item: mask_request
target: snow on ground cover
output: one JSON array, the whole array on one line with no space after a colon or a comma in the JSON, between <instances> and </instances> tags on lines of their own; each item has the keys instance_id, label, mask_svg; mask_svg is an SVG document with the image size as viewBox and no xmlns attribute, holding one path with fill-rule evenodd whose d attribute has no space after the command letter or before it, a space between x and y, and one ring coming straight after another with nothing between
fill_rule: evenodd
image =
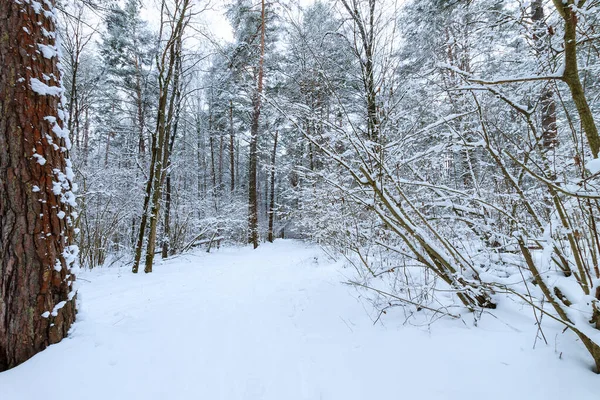
<instances>
[{"instance_id":1,"label":"snow on ground cover","mask_svg":"<svg viewBox=\"0 0 600 400\"><path fill-rule=\"evenodd\" d=\"M0 400L59 399L137 399L276 400L315 399L356 400L385 399L468 399L587 400L598 399L598 376L589 371L589 360L571 336L561 335L555 326L545 329L550 345L539 344L532 350L536 330L528 311L516 313L507 308L496 318L485 315L476 328L468 314L463 321L441 320L428 327L401 326L404 315L389 313L382 324L373 326L368 305L357 299L357 292L342 283L351 272L328 260L316 247L293 241L281 241L264 245L255 251L248 248L226 248L212 254L199 253L180 256L155 267L153 274L133 276L127 267L102 268L80 274L80 313L68 339L51 347L20 366L0 374Z\"/></svg>"}]
</instances>

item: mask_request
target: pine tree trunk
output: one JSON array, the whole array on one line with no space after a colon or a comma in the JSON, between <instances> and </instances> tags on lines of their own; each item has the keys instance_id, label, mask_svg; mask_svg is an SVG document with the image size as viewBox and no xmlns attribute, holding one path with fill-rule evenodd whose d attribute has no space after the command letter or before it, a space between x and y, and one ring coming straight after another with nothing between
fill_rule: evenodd
<instances>
[{"instance_id":1,"label":"pine tree trunk","mask_svg":"<svg viewBox=\"0 0 600 400\"><path fill-rule=\"evenodd\" d=\"M56 32L56 21L49 9L55 3L51 0L41 4L39 10L28 2L0 1L0 103L0 371L16 366L50 345L64 339L75 318L75 293L71 287L74 277L69 269L76 258L76 247L72 245L72 223L70 209L74 202L74 195L70 192L72 174L65 156L70 145L61 103L60 74L56 52L46 57L36 50L39 44L54 48L56 40L47 32Z\"/></svg>"},{"instance_id":2,"label":"pine tree trunk","mask_svg":"<svg viewBox=\"0 0 600 400\"><path fill-rule=\"evenodd\" d=\"M82 156L83 160L82 164L86 167L88 163L89 147L89 136L90 126L89 111L89 107L86 107L85 112L84 134L83 141L83 147Z\"/></svg>"},{"instance_id":3,"label":"pine tree trunk","mask_svg":"<svg viewBox=\"0 0 600 400\"><path fill-rule=\"evenodd\" d=\"M106 144L105 155L104 166L107 167L108 167L108 162L110 149L110 145L111 133L109 130L107 133Z\"/></svg>"},{"instance_id":4,"label":"pine tree trunk","mask_svg":"<svg viewBox=\"0 0 600 400\"><path fill-rule=\"evenodd\" d=\"M142 88L141 73L139 63L137 57L135 59L135 77L136 81L135 84L136 106L138 129L138 150L141 155L145 154L146 148L145 149L146 141L144 136L145 122L144 112L143 97Z\"/></svg>"},{"instance_id":5,"label":"pine tree trunk","mask_svg":"<svg viewBox=\"0 0 600 400\"><path fill-rule=\"evenodd\" d=\"M201 129L201 125L198 120L196 123L196 140L197 169L198 173L197 180L197 194L198 198L202 198L205 191L205 186L206 169L205 162L203 141L203 137ZM202 176L200 176L200 171L202 171Z\"/></svg>"},{"instance_id":6,"label":"pine tree trunk","mask_svg":"<svg viewBox=\"0 0 600 400\"><path fill-rule=\"evenodd\" d=\"M73 124L75 117L78 117L74 111L76 100L78 96L77 89L77 79L79 64L78 49L75 49L75 55L72 56L71 63L72 68L71 75L71 92L69 96L69 103L68 107L69 111L68 130L73 134ZM79 143L77 139L76 144L79 148ZM77 132L77 136L80 134Z\"/></svg>"},{"instance_id":7,"label":"pine tree trunk","mask_svg":"<svg viewBox=\"0 0 600 400\"><path fill-rule=\"evenodd\" d=\"M553 150L558 144L557 132L556 109L556 105L552 88L549 85L544 88L540 97L542 130L542 144L545 151ZM535 45L535 49L542 62L548 55L548 45L546 41L547 31L545 24L545 19L544 6L542 0L534 0L531 5L532 11L531 17L533 24L533 37Z\"/></svg>"},{"instance_id":8,"label":"pine tree trunk","mask_svg":"<svg viewBox=\"0 0 600 400\"><path fill-rule=\"evenodd\" d=\"M257 248L259 244L258 229L258 207L257 184L257 156L258 134L261 109L261 98L263 89L263 85L265 40L265 0L261 0L261 28L260 53L257 82L257 88L253 98L253 111L251 127L251 133L249 153L249 194L248 199L249 203L248 230L248 235L249 243L253 244L253 248Z\"/></svg>"},{"instance_id":9,"label":"pine tree trunk","mask_svg":"<svg viewBox=\"0 0 600 400\"><path fill-rule=\"evenodd\" d=\"M219 163L218 170L218 191L220 194L223 188L223 167L224 153L223 155L224 149L224 137L222 133L220 133L219 136L219 154L218 165Z\"/></svg>"},{"instance_id":10,"label":"pine tree trunk","mask_svg":"<svg viewBox=\"0 0 600 400\"><path fill-rule=\"evenodd\" d=\"M273 229L274 225L274 219L275 197L275 168L276 156L278 137L278 131L275 132L273 151L271 161L271 178L270 197L268 215L269 218L268 223L268 241L272 243L274 240L274 233Z\"/></svg>"},{"instance_id":11,"label":"pine tree trunk","mask_svg":"<svg viewBox=\"0 0 600 400\"><path fill-rule=\"evenodd\" d=\"M230 99L230 141L229 145L230 159L230 171L231 175L230 190L233 193L235 190L235 159L234 136L233 113L233 105Z\"/></svg>"},{"instance_id":12,"label":"pine tree trunk","mask_svg":"<svg viewBox=\"0 0 600 400\"><path fill-rule=\"evenodd\" d=\"M166 178L165 199L164 224L163 234L162 249L162 253L161 255L163 259L167 258L169 256L170 246L170 220L171 198L171 177L169 173Z\"/></svg>"},{"instance_id":13,"label":"pine tree trunk","mask_svg":"<svg viewBox=\"0 0 600 400\"><path fill-rule=\"evenodd\" d=\"M212 128L212 116L209 116L209 124L208 128L209 132L209 143L211 163L212 188L213 197L216 196L217 188L217 176L215 156L213 129Z\"/></svg>"},{"instance_id":14,"label":"pine tree trunk","mask_svg":"<svg viewBox=\"0 0 600 400\"><path fill-rule=\"evenodd\" d=\"M260 107L255 105L255 110L252 121L249 154L249 169L248 188L249 192L248 200L249 204L248 213L248 237L249 243L253 244L254 248L258 248L258 209L257 186L257 136Z\"/></svg>"}]
</instances>

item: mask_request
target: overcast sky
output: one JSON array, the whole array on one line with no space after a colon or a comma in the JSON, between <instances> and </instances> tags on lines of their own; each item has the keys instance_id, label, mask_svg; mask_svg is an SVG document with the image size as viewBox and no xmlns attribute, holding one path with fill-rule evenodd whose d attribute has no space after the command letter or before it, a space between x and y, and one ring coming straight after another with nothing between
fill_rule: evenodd
<instances>
[{"instance_id":1,"label":"overcast sky","mask_svg":"<svg viewBox=\"0 0 600 400\"><path fill-rule=\"evenodd\" d=\"M213 36L218 39L226 41L232 41L233 35L231 26L225 15L225 8L232 0L211 0L211 8L204 12L201 19L206 26L207 31ZM158 24L160 16L159 12L160 8L159 3L160 0L143 0L145 7L142 11L142 17L147 20L152 24ZM290 0L298 3L304 7L313 3L316 0ZM203 7L206 0L193 0L196 4L196 8ZM260 0L255 0L258 4Z\"/></svg>"},{"instance_id":2,"label":"overcast sky","mask_svg":"<svg viewBox=\"0 0 600 400\"><path fill-rule=\"evenodd\" d=\"M229 0L211 0L211 8L205 11L201 18L202 21L206 26L209 32L214 36L219 39L228 41L232 40L232 28L228 21L224 15L225 11L225 7L229 2ZM148 21L157 30L160 18L160 9L159 0L143 0L144 7L141 11L141 15L143 19ZM205 1L192 0L196 4L195 8L199 8L205 5Z\"/></svg>"}]
</instances>

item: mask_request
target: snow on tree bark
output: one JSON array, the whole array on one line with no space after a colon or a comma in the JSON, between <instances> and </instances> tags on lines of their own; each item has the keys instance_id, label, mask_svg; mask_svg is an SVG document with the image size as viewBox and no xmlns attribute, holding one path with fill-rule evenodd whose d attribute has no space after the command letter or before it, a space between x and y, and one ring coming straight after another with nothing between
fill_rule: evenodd
<instances>
[{"instance_id":1,"label":"snow on tree bark","mask_svg":"<svg viewBox=\"0 0 600 400\"><path fill-rule=\"evenodd\" d=\"M78 249L72 245L72 218L76 216L71 210L75 204L73 174L67 155L70 144L66 124L67 116L63 108L65 104L58 58L59 54L55 31L56 19L53 0L42 3L27 1L4 1L0 3L0 63L2 70L0 77L0 318L0 371L11 368L25 361L51 344L57 343L66 336L75 318L75 292L72 287L74 276L70 269L76 259Z\"/></svg>"},{"instance_id":2,"label":"snow on tree bark","mask_svg":"<svg viewBox=\"0 0 600 400\"><path fill-rule=\"evenodd\" d=\"M257 169L258 162L257 160L258 154L258 135L261 110L261 104L263 89L264 65L265 41L265 1L262 0L261 5L260 49L256 92L254 93L252 103L253 109L251 125L251 130L249 150L249 180L248 211L248 241L252 244L255 249L259 245L258 222Z\"/></svg>"}]
</instances>

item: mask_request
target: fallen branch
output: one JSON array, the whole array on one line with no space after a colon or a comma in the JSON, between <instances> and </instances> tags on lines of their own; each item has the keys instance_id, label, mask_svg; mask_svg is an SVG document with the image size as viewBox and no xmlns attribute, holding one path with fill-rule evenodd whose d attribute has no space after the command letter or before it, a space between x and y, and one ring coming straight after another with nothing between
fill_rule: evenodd
<instances>
[{"instance_id":1,"label":"fallen branch","mask_svg":"<svg viewBox=\"0 0 600 400\"><path fill-rule=\"evenodd\" d=\"M384 295L408 304L413 305L419 308L431 311L435 313L439 313L452 318L457 319L461 316L453 314L429 307L423 305L392 294L354 281L350 281L345 284L357 286L374 291L380 294Z\"/></svg>"}]
</instances>

